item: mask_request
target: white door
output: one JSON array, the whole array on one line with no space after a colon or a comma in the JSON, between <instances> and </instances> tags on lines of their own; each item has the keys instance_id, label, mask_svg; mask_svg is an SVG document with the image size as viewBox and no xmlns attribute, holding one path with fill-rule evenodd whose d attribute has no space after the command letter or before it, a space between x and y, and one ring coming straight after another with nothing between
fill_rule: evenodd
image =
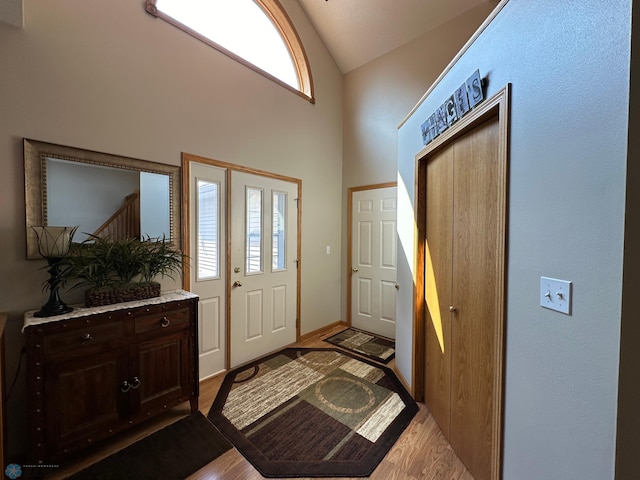
<instances>
[{"instance_id":1,"label":"white door","mask_svg":"<svg viewBox=\"0 0 640 480\"><path fill-rule=\"evenodd\" d=\"M198 334L199 368L200 379L206 378L224 370L226 366L226 229L226 170L199 162L189 162L189 234L190 290L199 296Z\"/></svg>"},{"instance_id":2,"label":"white door","mask_svg":"<svg viewBox=\"0 0 640 480\"><path fill-rule=\"evenodd\" d=\"M286 346L296 341L297 284L297 209L298 187L296 183L248 173L233 171L231 183L231 275L230 368L234 367Z\"/></svg>"},{"instance_id":3,"label":"white door","mask_svg":"<svg viewBox=\"0 0 640 480\"><path fill-rule=\"evenodd\" d=\"M351 256L352 260L351 285L351 324L355 328L390 338L395 338L396 275L396 260L397 244L396 229L397 201L396 186L354 191L352 195L351 230Z\"/></svg>"}]
</instances>

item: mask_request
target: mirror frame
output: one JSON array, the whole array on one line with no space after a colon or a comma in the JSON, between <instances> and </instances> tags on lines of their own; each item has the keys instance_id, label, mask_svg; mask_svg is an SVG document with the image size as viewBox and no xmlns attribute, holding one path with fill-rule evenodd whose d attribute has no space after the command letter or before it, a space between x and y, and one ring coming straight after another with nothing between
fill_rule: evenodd
<instances>
[{"instance_id":1,"label":"mirror frame","mask_svg":"<svg viewBox=\"0 0 640 480\"><path fill-rule=\"evenodd\" d=\"M28 259L41 259L38 249L36 235L31 227L45 225L47 217L46 190L46 159L50 157L70 161L151 173L169 175L169 221L170 241L177 248L181 249L181 219L180 215L181 203L181 167L127 157L54 144L23 138L23 146L25 181L26 253Z\"/></svg>"}]
</instances>

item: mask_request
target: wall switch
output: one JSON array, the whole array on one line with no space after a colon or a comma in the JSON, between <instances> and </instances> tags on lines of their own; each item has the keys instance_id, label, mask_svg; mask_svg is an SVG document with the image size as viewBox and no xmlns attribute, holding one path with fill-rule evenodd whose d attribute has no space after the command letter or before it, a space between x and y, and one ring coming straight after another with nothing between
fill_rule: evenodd
<instances>
[{"instance_id":1,"label":"wall switch","mask_svg":"<svg viewBox=\"0 0 640 480\"><path fill-rule=\"evenodd\" d=\"M331 252L331 248L330 245L327 245L326 248L326 253L328 256Z\"/></svg>"},{"instance_id":2,"label":"wall switch","mask_svg":"<svg viewBox=\"0 0 640 480\"><path fill-rule=\"evenodd\" d=\"M540 284L540 305L545 308L555 310L568 315L571 315L572 290L572 282L545 277L541 277Z\"/></svg>"}]
</instances>

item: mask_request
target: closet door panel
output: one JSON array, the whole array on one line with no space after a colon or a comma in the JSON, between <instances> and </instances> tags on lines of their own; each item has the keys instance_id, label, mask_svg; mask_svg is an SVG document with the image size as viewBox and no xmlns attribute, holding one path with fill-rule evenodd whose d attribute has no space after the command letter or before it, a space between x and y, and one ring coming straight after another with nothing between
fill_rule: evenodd
<instances>
[{"instance_id":1,"label":"closet door panel","mask_svg":"<svg viewBox=\"0 0 640 480\"><path fill-rule=\"evenodd\" d=\"M448 435L450 424L451 353L454 348L451 341L451 315L449 309L451 297L452 265L453 188L453 147L449 147L429 160L426 171L426 237L425 254L426 258L425 277L425 296L427 304L425 339L426 358L425 367L425 401L436 421L444 433Z\"/></svg>"},{"instance_id":2,"label":"closet door panel","mask_svg":"<svg viewBox=\"0 0 640 480\"><path fill-rule=\"evenodd\" d=\"M494 357L496 349L496 323L499 317L500 277L497 267L503 263L496 258L502 253L500 238L504 230L499 221L500 169L498 157L498 119L494 118L478 126L457 140L454 145L453 283L452 300L455 310L452 321L451 402L451 425L449 438L451 445L477 479L489 478L491 474L491 455L493 442L494 368Z\"/></svg>"}]
</instances>

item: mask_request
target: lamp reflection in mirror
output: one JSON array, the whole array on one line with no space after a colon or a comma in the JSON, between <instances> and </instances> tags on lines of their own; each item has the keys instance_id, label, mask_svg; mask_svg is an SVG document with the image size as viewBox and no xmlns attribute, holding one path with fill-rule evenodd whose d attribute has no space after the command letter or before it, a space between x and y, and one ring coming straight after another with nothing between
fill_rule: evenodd
<instances>
[{"instance_id":1,"label":"lamp reflection in mirror","mask_svg":"<svg viewBox=\"0 0 640 480\"><path fill-rule=\"evenodd\" d=\"M40 310L34 313L34 317L46 317L68 313L74 309L68 306L60 299L58 290L61 282L60 275L60 262L69 252L72 239L77 227L34 226L33 229L37 237L38 250L41 256L47 260L49 268L48 271L50 277L46 282L45 287L49 290L50 294L48 302L42 306Z\"/></svg>"}]
</instances>

